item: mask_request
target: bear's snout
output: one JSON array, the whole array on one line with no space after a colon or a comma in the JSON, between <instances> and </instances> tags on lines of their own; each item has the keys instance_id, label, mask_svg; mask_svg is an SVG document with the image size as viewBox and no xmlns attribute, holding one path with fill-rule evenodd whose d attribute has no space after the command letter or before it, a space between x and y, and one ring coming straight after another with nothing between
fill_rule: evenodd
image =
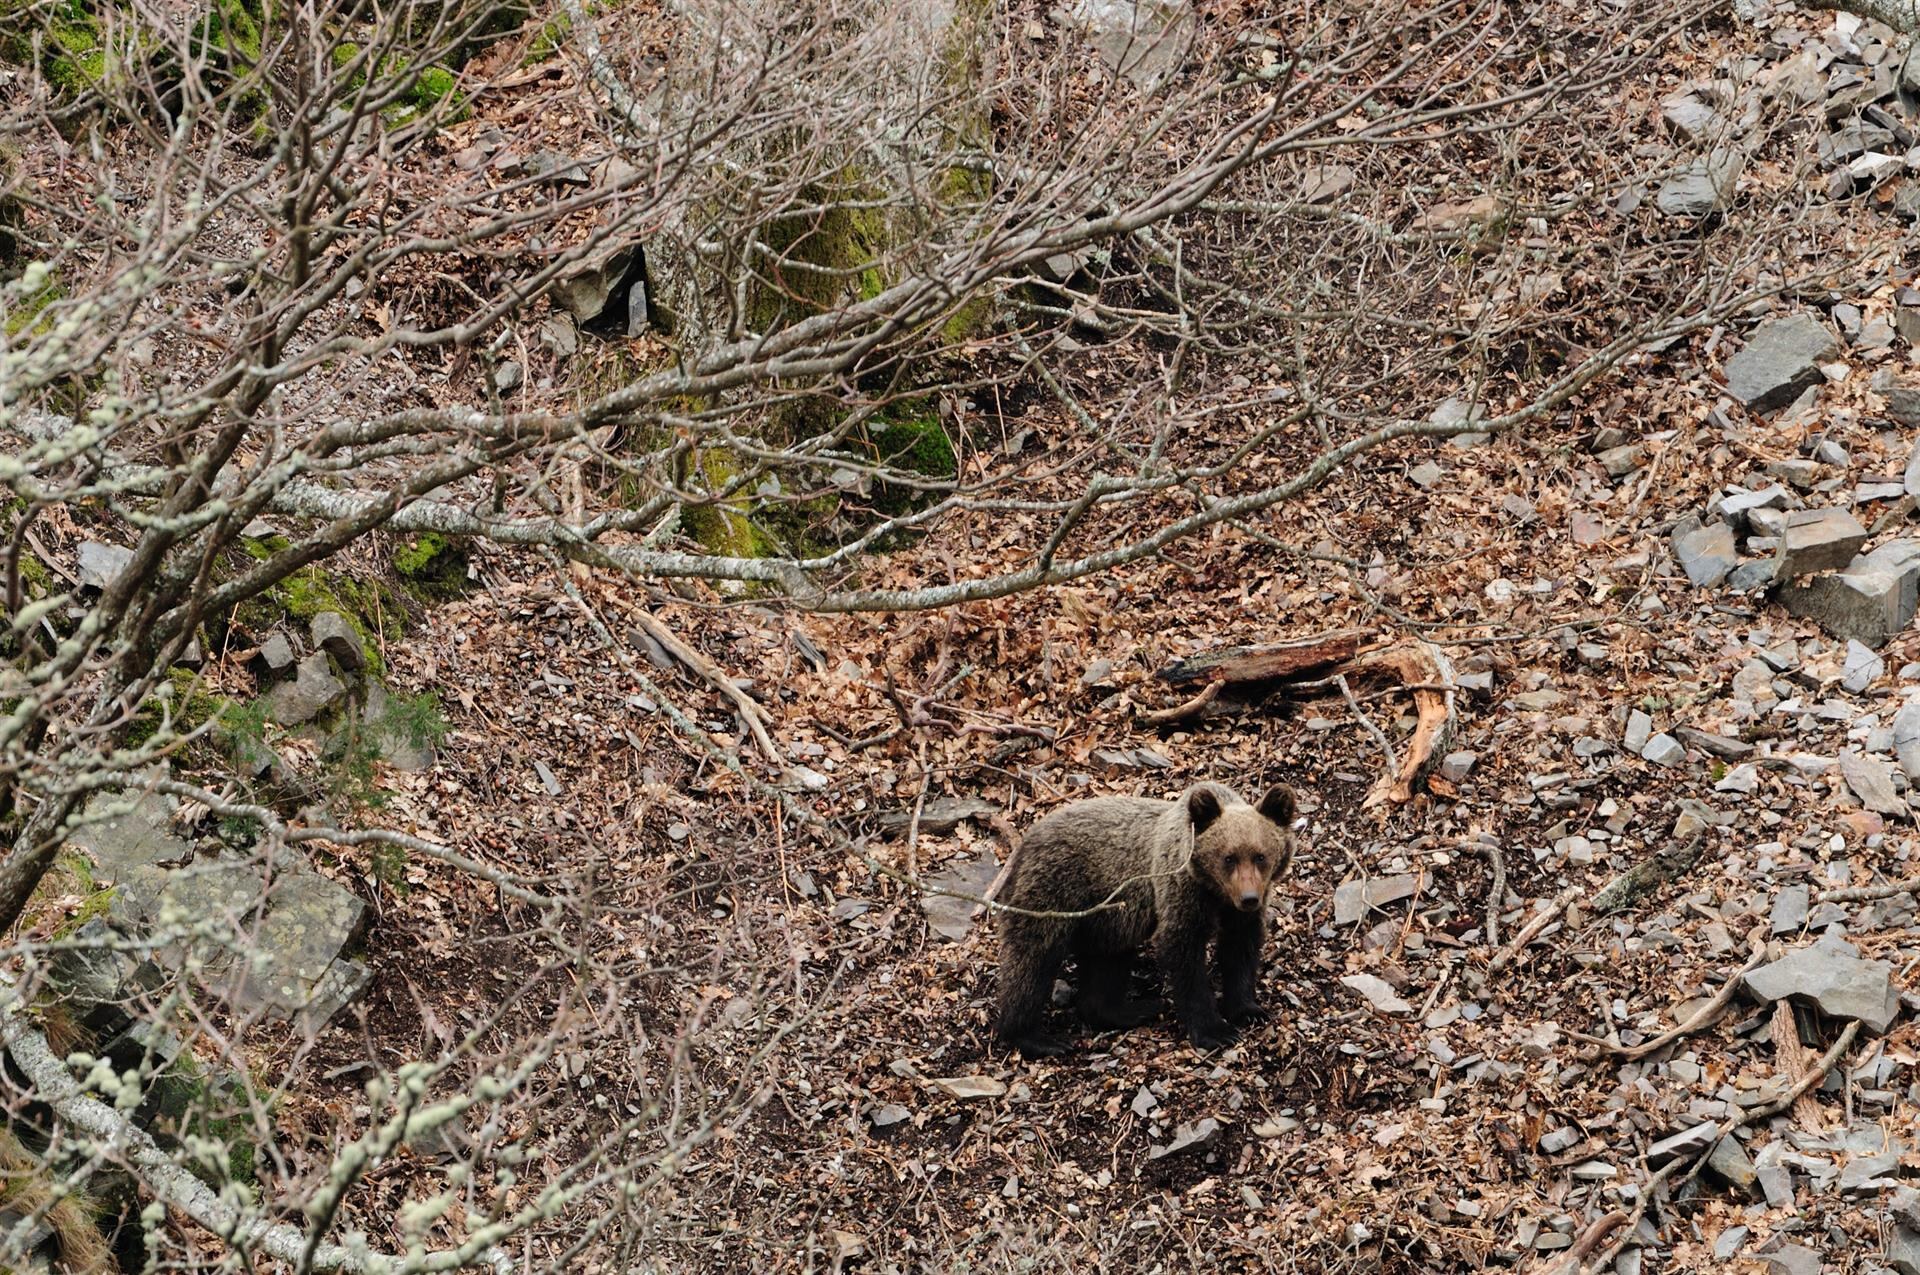
<instances>
[{"instance_id":1,"label":"bear's snout","mask_svg":"<svg viewBox=\"0 0 1920 1275\"><path fill-rule=\"evenodd\" d=\"M1238 906L1242 911L1251 912L1259 911L1262 905L1261 895L1256 892L1243 892L1238 899Z\"/></svg>"}]
</instances>

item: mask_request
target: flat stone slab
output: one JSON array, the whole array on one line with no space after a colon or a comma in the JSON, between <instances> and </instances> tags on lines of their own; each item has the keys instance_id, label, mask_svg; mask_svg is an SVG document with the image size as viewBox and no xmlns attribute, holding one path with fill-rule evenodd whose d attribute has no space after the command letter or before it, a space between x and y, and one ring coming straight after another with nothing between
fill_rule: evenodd
<instances>
[{"instance_id":1,"label":"flat stone slab","mask_svg":"<svg viewBox=\"0 0 1920 1275\"><path fill-rule=\"evenodd\" d=\"M1794 949L1778 960L1756 968L1744 978L1747 989L1764 1001L1788 998L1810 1004L1831 1017L1857 1019L1870 1030L1883 1033L1899 1014L1900 998L1892 983L1892 965L1883 961L1863 960L1851 943L1828 934L1812 945Z\"/></svg>"},{"instance_id":2,"label":"flat stone slab","mask_svg":"<svg viewBox=\"0 0 1920 1275\"><path fill-rule=\"evenodd\" d=\"M1734 528L1725 522L1707 526L1687 528L1685 524L1675 530L1673 541L1675 555L1691 583L1696 587L1712 587L1721 583L1739 564Z\"/></svg>"},{"instance_id":3,"label":"flat stone slab","mask_svg":"<svg viewBox=\"0 0 1920 1275\"><path fill-rule=\"evenodd\" d=\"M268 692L269 708L275 721L287 726L304 724L322 713L345 694L347 688L332 672L326 652L317 651L299 663L294 681L280 683Z\"/></svg>"},{"instance_id":4,"label":"flat stone slab","mask_svg":"<svg viewBox=\"0 0 1920 1275\"><path fill-rule=\"evenodd\" d=\"M922 896L922 906L927 916L929 928L936 934L949 941L958 942L966 938L982 910L979 904L949 895L928 893ZM999 871L1000 865L989 856L960 861L925 877L926 885L982 898Z\"/></svg>"},{"instance_id":5,"label":"flat stone slab","mask_svg":"<svg viewBox=\"0 0 1920 1275\"><path fill-rule=\"evenodd\" d=\"M95 541L83 541L77 547L77 573L82 584L103 591L121 572L133 558L133 551L123 547Z\"/></svg>"},{"instance_id":6,"label":"flat stone slab","mask_svg":"<svg viewBox=\"0 0 1920 1275\"><path fill-rule=\"evenodd\" d=\"M1859 553L1868 538L1868 531L1851 512L1836 507L1798 511L1788 514L1776 556L1776 579L1786 581L1817 572L1845 568Z\"/></svg>"},{"instance_id":7,"label":"flat stone slab","mask_svg":"<svg viewBox=\"0 0 1920 1275\"><path fill-rule=\"evenodd\" d=\"M1344 883L1335 889L1333 903L1334 925L1346 925L1356 923L1364 918L1371 909L1411 896L1417 887L1417 879L1411 873Z\"/></svg>"},{"instance_id":8,"label":"flat stone slab","mask_svg":"<svg viewBox=\"0 0 1920 1275\"><path fill-rule=\"evenodd\" d=\"M1745 346L1726 363L1727 388L1733 397L1756 412L1771 411L1790 404L1805 390L1824 380L1818 364L1837 349L1835 338L1825 322L1807 312L1760 324Z\"/></svg>"},{"instance_id":9,"label":"flat stone slab","mask_svg":"<svg viewBox=\"0 0 1920 1275\"><path fill-rule=\"evenodd\" d=\"M173 830L174 799L160 793L99 794L89 800L83 810L84 825L70 834L69 845L86 853L96 866L103 883L120 883L137 869L159 862L177 862L188 858L192 847ZM111 816L106 813L122 807L131 807Z\"/></svg>"},{"instance_id":10,"label":"flat stone slab","mask_svg":"<svg viewBox=\"0 0 1920 1275\"><path fill-rule=\"evenodd\" d=\"M1878 648L1907 627L1920 603L1920 541L1896 539L1853 559L1842 572L1782 584L1776 597L1790 614L1815 620L1832 635Z\"/></svg>"},{"instance_id":11,"label":"flat stone slab","mask_svg":"<svg viewBox=\"0 0 1920 1275\"><path fill-rule=\"evenodd\" d=\"M248 965L240 990L241 1004L262 1006L277 1017L293 1017L314 1002L343 948L358 935L366 910L358 898L330 880L306 869L275 879L266 901L267 912L253 933Z\"/></svg>"}]
</instances>

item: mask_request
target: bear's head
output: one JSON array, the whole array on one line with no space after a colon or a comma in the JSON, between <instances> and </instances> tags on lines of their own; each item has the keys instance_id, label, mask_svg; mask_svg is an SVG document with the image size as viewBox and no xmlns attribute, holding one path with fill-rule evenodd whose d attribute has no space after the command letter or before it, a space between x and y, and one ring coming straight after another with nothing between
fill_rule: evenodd
<instances>
[{"instance_id":1,"label":"bear's head","mask_svg":"<svg viewBox=\"0 0 1920 1275\"><path fill-rule=\"evenodd\" d=\"M1271 786L1256 806L1248 805L1230 790L1216 784L1201 784L1188 791L1183 801L1193 830L1193 871L1232 906L1247 912L1258 912L1264 907L1269 886L1276 875L1289 864L1294 848L1293 824L1297 806L1290 788L1284 785Z\"/></svg>"}]
</instances>

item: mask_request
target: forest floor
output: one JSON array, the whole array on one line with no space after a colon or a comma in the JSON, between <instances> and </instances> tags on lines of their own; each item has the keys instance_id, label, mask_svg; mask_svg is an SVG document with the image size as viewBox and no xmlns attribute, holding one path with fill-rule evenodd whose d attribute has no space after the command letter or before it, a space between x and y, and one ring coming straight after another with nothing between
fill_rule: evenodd
<instances>
[{"instance_id":1,"label":"forest floor","mask_svg":"<svg viewBox=\"0 0 1920 1275\"><path fill-rule=\"evenodd\" d=\"M1686 1020L1770 942L1775 956L1835 924L1906 993L1920 958L1912 895L1820 901L1821 891L1897 881L1920 872L1910 801L1870 811L1846 779L1854 757L1890 758L1893 713L1920 689L1920 631L1900 632L1865 679L1849 678L1848 647L1759 594L1695 588L1674 559L1674 523L1830 442L1795 501L1849 504L1859 478L1905 472L1916 429L1890 423L1877 371L1914 365L1906 342L1837 354L1813 405L1760 418L1725 397L1723 367L1746 333L1714 331L1640 357L1561 415L1503 437L1403 442L1373 451L1255 523L1175 543L1151 562L1072 586L913 616L804 616L693 587L644 593L632 582L476 550L481 587L433 609L382 655L396 689L437 692L451 728L430 770L382 773L380 820L572 894L566 918L544 916L442 866L411 861L399 879L352 849L322 866L372 906L367 995L314 1041L286 1033L271 1060L291 1081L276 1117L285 1143L321 1146L365 1108L363 1064L430 1055L470 1027L505 1046L548 1030L586 969L614 972L638 1040L684 1050L689 1103L716 1122L656 1194L639 1252L673 1270L1466 1271L1493 1264L1539 1273L1616 1210L1636 1237L1615 1270L1786 1269L1865 1271L1891 1264L1890 1192L1920 1165L1920 1032L1910 1014L1858 1038L1807 1104L1740 1128L1723 1159L1640 1217L1660 1138L1762 1106L1800 1073L1770 1008L1740 994L1722 1016L1642 1059L1622 1055ZM928 877L982 889L1034 818L1079 795L1171 795L1204 778L1253 794L1283 780L1303 797L1302 849L1276 894L1261 993L1274 1014L1220 1054L1197 1053L1168 1022L1097 1036L1043 1062L1008 1055L987 1027L997 950L992 924L902 883ZM1281 691L1168 726L1142 720L1187 698L1158 675L1180 656L1345 630L1440 648L1461 680L1448 770L1406 804L1364 801L1415 722L1411 696L1389 683L1296 699ZM871 582L1001 569L1023 560L1026 528L954 524L879 560ZM1035 382L969 405L961 429L978 446L1079 428ZM625 1103L658 1097L631 1057L561 1050L551 1068L554 1087ZM710 679L634 627L639 606L760 704L783 766L770 765ZM439 1161L411 1151L376 1169L346 1220L372 1233ZM1621 911L1596 913L1592 898L1625 871L1678 844L1694 851L1677 878ZM1680 759L1657 765L1623 743L1637 709L1658 733L1688 728L1727 740L1725 757L1683 734ZM1882 274L1806 307L1887 319L1899 279ZM812 779L787 795L841 832L828 837L782 810L767 788L795 765ZM1642 450L1617 474L1595 456L1601 431L1622 431ZM1816 1056L1840 1039L1841 1023L1802 1010L1804 1047ZM1140 352L1113 344L1058 372L1068 383ZM1903 226L1863 208L1860 228L1900 257ZM1336 889L1373 882L1377 903L1337 920ZM1266 462L1280 473L1319 444L1283 439ZM975 799L964 819L940 818L943 799Z\"/></svg>"}]
</instances>

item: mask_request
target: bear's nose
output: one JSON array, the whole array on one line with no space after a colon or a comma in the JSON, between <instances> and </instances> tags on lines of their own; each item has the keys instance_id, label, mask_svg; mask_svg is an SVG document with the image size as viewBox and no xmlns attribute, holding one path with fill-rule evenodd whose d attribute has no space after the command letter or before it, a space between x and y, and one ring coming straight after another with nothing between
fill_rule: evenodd
<instances>
[{"instance_id":1,"label":"bear's nose","mask_svg":"<svg viewBox=\"0 0 1920 1275\"><path fill-rule=\"evenodd\" d=\"M1239 901L1239 907L1245 911L1257 911L1260 906L1260 896L1253 892L1243 893Z\"/></svg>"}]
</instances>

